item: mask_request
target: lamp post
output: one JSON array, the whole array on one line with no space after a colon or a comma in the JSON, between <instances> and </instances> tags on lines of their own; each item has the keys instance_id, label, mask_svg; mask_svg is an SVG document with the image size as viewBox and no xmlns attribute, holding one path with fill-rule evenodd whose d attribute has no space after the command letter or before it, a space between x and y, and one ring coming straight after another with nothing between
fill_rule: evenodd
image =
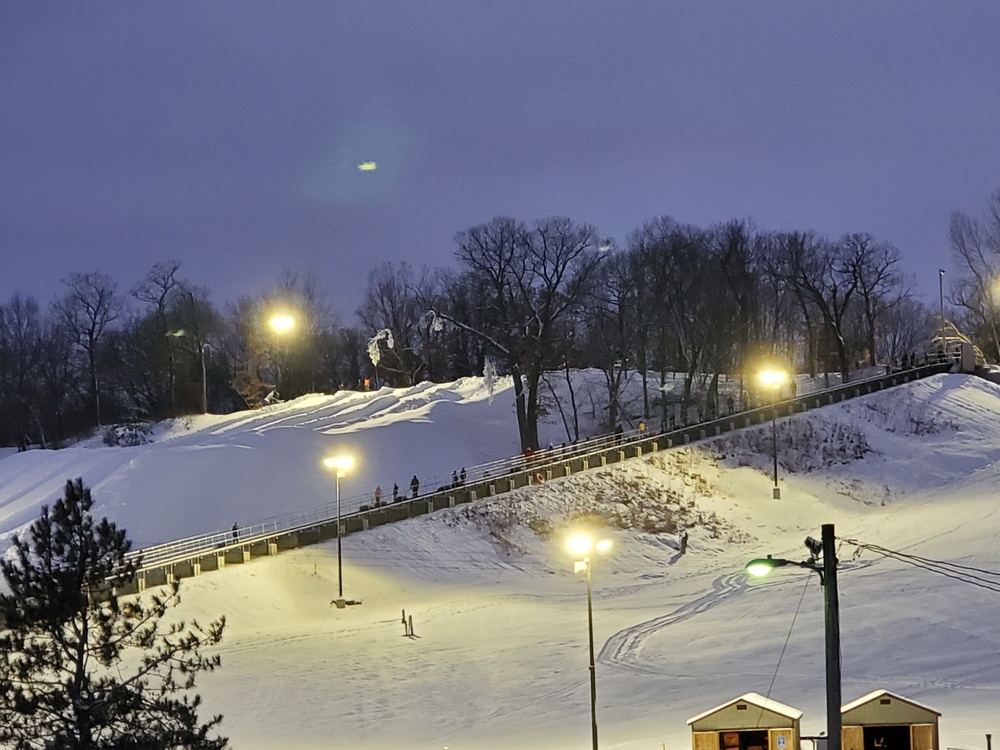
<instances>
[{"instance_id":1,"label":"lamp post","mask_svg":"<svg viewBox=\"0 0 1000 750\"><path fill-rule=\"evenodd\" d=\"M206 351L211 345L204 342L200 348L200 360L202 381L201 410L203 414L208 414L207 391Z\"/></svg>"},{"instance_id":2,"label":"lamp post","mask_svg":"<svg viewBox=\"0 0 1000 750\"><path fill-rule=\"evenodd\" d=\"M175 364L173 347L169 339L183 337L186 333L184 329L167 331L164 335L168 338L167 350L168 348L169 370L170 394L170 412L171 416L176 416L176 381Z\"/></svg>"},{"instance_id":3,"label":"lamp post","mask_svg":"<svg viewBox=\"0 0 1000 750\"><path fill-rule=\"evenodd\" d=\"M942 355L946 355L947 351L945 339L945 322L943 296L943 280L945 273L945 269L939 269L939 290L940 312L941 323L940 324L940 342Z\"/></svg>"},{"instance_id":4,"label":"lamp post","mask_svg":"<svg viewBox=\"0 0 1000 750\"><path fill-rule=\"evenodd\" d=\"M788 380L788 373L782 370L776 369L772 370L765 370L759 373L759 380L765 386L771 388L772 424L773 482L773 499L780 500L780 489L778 485L777 435L776 430L776 397L778 388Z\"/></svg>"},{"instance_id":5,"label":"lamp post","mask_svg":"<svg viewBox=\"0 0 1000 750\"><path fill-rule=\"evenodd\" d=\"M592 598L591 563L590 554L595 551L604 553L611 548L611 541L604 539L595 542L589 535L579 534L570 538L568 545L571 552L582 558L574 562L574 572L586 572L589 645L589 659L592 743L593 750L598 750L598 736L596 706L596 671L595 664Z\"/></svg>"},{"instance_id":6,"label":"lamp post","mask_svg":"<svg viewBox=\"0 0 1000 750\"><path fill-rule=\"evenodd\" d=\"M805 568L817 572L824 590L826 686L827 732L827 750L841 750L841 680L839 602L834 524L824 524L821 528L822 534L820 543L808 536L805 543L811 554L809 561L799 562L769 557L752 561L744 567L748 574L756 577L767 575L773 568L789 565Z\"/></svg>"},{"instance_id":7,"label":"lamp post","mask_svg":"<svg viewBox=\"0 0 1000 750\"><path fill-rule=\"evenodd\" d=\"M208 414L207 401L206 350L213 345L206 342L199 343L201 336L196 332L194 337L198 352L201 375L201 413ZM173 350L168 346L170 362L171 413L174 413L175 389L175 382ZM166 332L167 338L190 338L186 329L177 329Z\"/></svg>"},{"instance_id":8,"label":"lamp post","mask_svg":"<svg viewBox=\"0 0 1000 750\"><path fill-rule=\"evenodd\" d=\"M297 322L295 316L289 312L285 311L280 311L271 314L267 320L267 325L275 335L275 340L274 345L276 351L278 339L294 330ZM280 392L280 384L281 372L275 356L276 379L275 388Z\"/></svg>"},{"instance_id":9,"label":"lamp post","mask_svg":"<svg viewBox=\"0 0 1000 750\"><path fill-rule=\"evenodd\" d=\"M343 593L341 530L341 480L353 465L353 457L348 455L342 455L323 458L324 467L336 471L337 532L336 530L337 546L338 586L338 597L336 602L337 608L345 608L345 603Z\"/></svg>"}]
</instances>

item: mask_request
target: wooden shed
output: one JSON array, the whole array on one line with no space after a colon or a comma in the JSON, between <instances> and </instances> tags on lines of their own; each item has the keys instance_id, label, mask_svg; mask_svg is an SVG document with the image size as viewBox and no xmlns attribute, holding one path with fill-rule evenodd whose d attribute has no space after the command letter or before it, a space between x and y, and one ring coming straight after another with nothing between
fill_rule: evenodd
<instances>
[{"instance_id":1,"label":"wooden shed","mask_svg":"<svg viewBox=\"0 0 1000 750\"><path fill-rule=\"evenodd\" d=\"M753 692L750 692L689 719L687 723L692 729L692 750L799 750L801 711Z\"/></svg>"},{"instance_id":2,"label":"wooden shed","mask_svg":"<svg viewBox=\"0 0 1000 750\"><path fill-rule=\"evenodd\" d=\"M877 690L843 706L842 711L842 750L940 750L939 739L939 723L940 713L919 703L893 694L885 690Z\"/></svg>"}]
</instances>

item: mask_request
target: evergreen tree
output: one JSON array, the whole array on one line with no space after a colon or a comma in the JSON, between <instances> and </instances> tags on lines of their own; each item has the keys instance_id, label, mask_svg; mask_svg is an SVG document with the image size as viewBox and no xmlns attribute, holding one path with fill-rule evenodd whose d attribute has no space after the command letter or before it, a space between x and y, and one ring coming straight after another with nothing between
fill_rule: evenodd
<instances>
[{"instance_id":1,"label":"evergreen tree","mask_svg":"<svg viewBox=\"0 0 1000 750\"><path fill-rule=\"evenodd\" d=\"M208 736L222 716L201 724L197 715L201 697L189 694L198 672L214 670L220 663L219 656L202 656L201 647L217 645L223 633L224 617L204 627L163 617L179 600L177 583L158 594L119 597L116 589L134 577L137 561L126 557L131 545L124 531L106 519L93 520L91 493L79 479L67 482L64 496L50 509L45 505L24 539L14 539L12 554L0 561L0 568L10 593L0 595L0 737L0 745L21 750L66 749L166 750L176 748L226 748L227 739Z\"/></svg>"}]
</instances>

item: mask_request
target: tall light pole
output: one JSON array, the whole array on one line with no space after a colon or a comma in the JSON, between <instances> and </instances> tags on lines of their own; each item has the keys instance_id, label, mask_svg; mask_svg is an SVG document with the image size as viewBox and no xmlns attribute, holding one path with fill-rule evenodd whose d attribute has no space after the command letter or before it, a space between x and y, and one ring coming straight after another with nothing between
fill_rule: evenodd
<instances>
[{"instance_id":1,"label":"tall light pole","mask_svg":"<svg viewBox=\"0 0 1000 750\"><path fill-rule=\"evenodd\" d=\"M770 387L771 391L772 421L772 443L773 465L773 499L780 500L780 489L778 485L777 435L776 428L776 397L778 388L788 380L788 373L782 370L775 369L761 371L758 376L761 383L766 387Z\"/></svg>"},{"instance_id":2,"label":"tall light pole","mask_svg":"<svg viewBox=\"0 0 1000 750\"><path fill-rule=\"evenodd\" d=\"M940 342L942 354L946 356L947 352L945 338L945 321L943 295L943 280L945 273L945 269L939 269L939 289L940 311L941 324L940 325Z\"/></svg>"},{"instance_id":3,"label":"tall light pole","mask_svg":"<svg viewBox=\"0 0 1000 750\"><path fill-rule=\"evenodd\" d=\"M574 572L586 572L589 645L589 663L592 737L592 750L598 750L598 736L596 706L596 677L592 601L591 561L590 556L593 551L605 552L611 548L610 540L603 539L595 542L589 535L579 534L570 538L568 545L571 552L583 558L574 562Z\"/></svg>"},{"instance_id":4,"label":"tall light pole","mask_svg":"<svg viewBox=\"0 0 1000 750\"><path fill-rule=\"evenodd\" d=\"M267 320L267 325L275 335L275 350L277 350L277 343L280 337L288 334L294 330L297 324L296 317L288 311L279 311L270 315ZM276 378L275 389L280 392L280 380L281 376L280 367L277 363L277 358L275 357Z\"/></svg>"},{"instance_id":5,"label":"tall light pole","mask_svg":"<svg viewBox=\"0 0 1000 750\"><path fill-rule=\"evenodd\" d=\"M211 347L211 343L203 342L199 343L201 337L196 333L194 337L198 352L201 374L201 413L208 414L207 401L206 349ZM168 346L170 359L171 407L171 413L174 413L175 387L174 360L172 348ZM169 330L165 336L176 338L189 338L188 333L185 329Z\"/></svg>"},{"instance_id":6,"label":"tall light pole","mask_svg":"<svg viewBox=\"0 0 1000 750\"><path fill-rule=\"evenodd\" d=\"M200 360L202 381L201 410L203 414L208 414L207 401L207 383L206 360L206 350L210 345L204 342L200 348Z\"/></svg>"},{"instance_id":7,"label":"tall light pole","mask_svg":"<svg viewBox=\"0 0 1000 750\"><path fill-rule=\"evenodd\" d=\"M186 333L184 329L166 331L165 335L168 340L167 349L168 347L169 371L170 393L170 416L176 416L176 384L175 363L172 343L168 339L183 337Z\"/></svg>"},{"instance_id":8,"label":"tall light pole","mask_svg":"<svg viewBox=\"0 0 1000 750\"><path fill-rule=\"evenodd\" d=\"M842 728L841 707L842 702L841 687L839 601L834 524L823 524L822 529L821 543L808 536L805 543L811 554L809 561L799 562L769 557L754 560L746 565L745 570L750 575L759 577L767 574L776 567L791 565L808 569L818 573L824 590L827 738L827 750L841 750L841 732Z\"/></svg>"},{"instance_id":9,"label":"tall light pole","mask_svg":"<svg viewBox=\"0 0 1000 750\"><path fill-rule=\"evenodd\" d=\"M338 597L336 602L337 608L345 608L345 603L343 593L341 530L341 480L354 463L353 457L348 455L341 455L323 458L324 467L336 471L337 531L336 529L338 570Z\"/></svg>"}]
</instances>

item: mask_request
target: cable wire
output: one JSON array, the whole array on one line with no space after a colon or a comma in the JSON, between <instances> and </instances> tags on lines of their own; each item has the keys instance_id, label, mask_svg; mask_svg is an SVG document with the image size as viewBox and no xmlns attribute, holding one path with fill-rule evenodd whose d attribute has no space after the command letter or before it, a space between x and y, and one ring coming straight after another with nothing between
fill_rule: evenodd
<instances>
[{"instance_id":1,"label":"cable wire","mask_svg":"<svg viewBox=\"0 0 1000 750\"><path fill-rule=\"evenodd\" d=\"M793 616L783 645L771 680L765 698L770 700L770 695L775 682L793 630L807 590L810 582L811 576L806 576L805 583L800 594L800 598ZM762 713L758 718L758 728L762 717Z\"/></svg>"},{"instance_id":2,"label":"cable wire","mask_svg":"<svg viewBox=\"0 0 1000 750\"><path fill-rule=\"evenodd\" d=\"M948 561L937 560L889 549L875 544L865 543L850 539L842 539L844 543L855 546L854 559L858 559L862 553L866 550L929 572L994 592L1000 593L1000 572L992 571L976 567Z\"/></svg>"}]
</instances>

